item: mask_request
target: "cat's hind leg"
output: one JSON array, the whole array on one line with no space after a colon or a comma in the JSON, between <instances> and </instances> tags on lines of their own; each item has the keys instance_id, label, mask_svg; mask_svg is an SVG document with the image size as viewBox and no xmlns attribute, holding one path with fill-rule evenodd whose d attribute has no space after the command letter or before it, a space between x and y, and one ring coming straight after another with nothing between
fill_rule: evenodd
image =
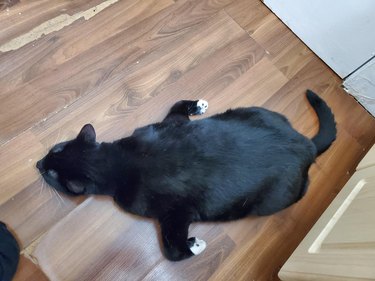
<instances>
[{"instance_id":1,"label":"cat's hind leg","mask_svg":"<svg viewBox=\"0 0 375 281\"><path fill-rule=\"evenodd\" d=\"M181 100L173 105L168 114L164 120L164 121L179 118L177 119L189 120L189 116L194 115L200 115L205 113L208 108L208 102L204 100L197 100L193 101L189 100Z\"/></svg>"},{"instance_id":2,"label":"cat's hind leg","mask_svg":"<svg viewBox=\"0 0 375 281\"><path fill-rule=\"evenodd\" d=\"M186 216L182 215L178 212L174 212L174 215L168 215L161 219L159 219L161 230L163 246L163 251L166 258L172 261L179 261L190 257L194 255L198 255L203 252L206 247L206 242L195 237L188 238L188 229L190 224L190 220Z\"/></svg>"}]
</instances>

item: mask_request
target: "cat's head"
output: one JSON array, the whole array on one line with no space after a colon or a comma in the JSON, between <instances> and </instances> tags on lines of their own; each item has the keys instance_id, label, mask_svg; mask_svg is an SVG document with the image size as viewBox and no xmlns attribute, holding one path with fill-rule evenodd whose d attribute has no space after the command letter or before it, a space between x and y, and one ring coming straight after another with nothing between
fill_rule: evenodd
<instances>
[{"instance_id":1,"label":"cat's head","mask_svg":"<svg viewBox=\"0 0 375 281\"><path fill-rule=\"evenodd\" d=\"M48 152L46 156L37 162L36 166L46 182L51 186L57 190L70 195L93 194L97 192L97 185L95 173L95 155L100 146L96 141L96 134L92 124L88 124L83 127L78 135L75 139L57 144Z\"/></svg>"}]
</instances>

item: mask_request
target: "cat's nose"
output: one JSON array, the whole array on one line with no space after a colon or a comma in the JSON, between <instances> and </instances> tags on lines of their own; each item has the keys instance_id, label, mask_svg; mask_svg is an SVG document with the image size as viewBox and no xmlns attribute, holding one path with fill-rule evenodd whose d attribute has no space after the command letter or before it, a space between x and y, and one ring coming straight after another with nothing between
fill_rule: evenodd
<instances>
[{"instance_id":1,"label":"cat's nose","mask_svg":"<svg viewBox=\"0 0 375 281\"><path fill-rule=\"evenodd\" d=\"M43 167L43 160L40 160L36 163L36 166L40 171Z\"/></svg>"}]
</instances>

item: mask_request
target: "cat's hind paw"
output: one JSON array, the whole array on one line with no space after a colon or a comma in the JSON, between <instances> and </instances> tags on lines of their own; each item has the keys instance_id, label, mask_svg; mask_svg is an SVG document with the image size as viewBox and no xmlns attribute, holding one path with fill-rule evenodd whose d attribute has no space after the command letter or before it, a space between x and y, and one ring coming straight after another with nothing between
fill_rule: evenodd
<instances>
[{"instance_id":1,"label":"cat's hind paw","mask_svg":"<svg viewBox=\"0 0 375 281\"><path fill-rule=\"evenodd\" d=\"M205 249L207 245L205 241L203 240L201 240L195 237L193 237L188 239L189 243L189 247L191 252L195 255L198 255L202 253Z\"/></svg>"}]
</instances>

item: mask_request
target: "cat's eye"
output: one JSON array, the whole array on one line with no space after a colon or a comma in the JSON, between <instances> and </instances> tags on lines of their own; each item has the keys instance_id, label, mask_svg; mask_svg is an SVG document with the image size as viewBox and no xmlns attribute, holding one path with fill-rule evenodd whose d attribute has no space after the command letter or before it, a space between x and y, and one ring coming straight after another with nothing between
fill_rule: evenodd
<instances>
[{"instance_id":1,"label":"cat's eye","mask_svg":"<svg viewBox=\"0 0 375 281\"><path fill-rule=\"evenodd\" d=\"M51 169L47 171L48 175L51 177L56 179L57 177L58 179L58 174L55 170Z\"/></svg>"},{"instance_id":2,"label":"cat's eye","mask_svg":"<svg viewBox=\"0 0 375 281\"><path fill-rule=\"evenodd\" d=\"M63 151L63 146L55 146L54 149L53 147L51 151L54 153L58 153L62 151Z\"/></svg>"}]
</instances>

